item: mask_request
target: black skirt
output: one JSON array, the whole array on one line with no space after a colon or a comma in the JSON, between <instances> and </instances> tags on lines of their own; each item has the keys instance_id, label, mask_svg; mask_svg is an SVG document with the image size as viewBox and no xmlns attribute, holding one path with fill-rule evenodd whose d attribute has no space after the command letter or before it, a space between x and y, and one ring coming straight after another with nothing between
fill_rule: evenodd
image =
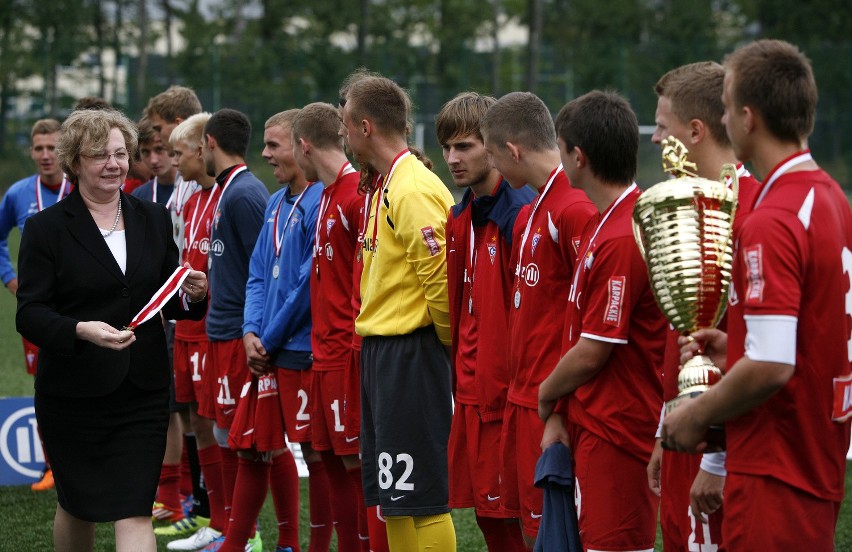
<instances>
[{"instance_id":1,"label":"black skirt","mask_svg":"<svg viewBox=\"0 0 852 552\"><path fill-rule=\"evenodd\" d=\"M141 390L126 379L117 389L107 396L82 398L62 397L35 392L35 411L43 443L54 474L59 505L74 517L90 522L104 522L140 516L150 517L165 451L169 415L168 388L153 391Z\"/></svg>"}]
</instances>

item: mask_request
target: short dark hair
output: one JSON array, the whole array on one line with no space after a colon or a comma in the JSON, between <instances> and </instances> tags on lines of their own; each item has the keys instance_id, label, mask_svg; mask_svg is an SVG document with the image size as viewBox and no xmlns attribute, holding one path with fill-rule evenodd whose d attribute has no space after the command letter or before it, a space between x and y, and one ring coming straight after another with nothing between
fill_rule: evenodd
<instances>
[{"instance_id":1,"label":"short dark hair","mask_svg":"<svg viewBox=\"0 0 852 552\"><path fill-rule=\"evenodd\" d=\"M556 127L558 135L565 143L566 148L569 152L576 146L582 150L588 159L592 173L603 181L610 183L620 183L632 181L636 175L639 137L638 121L627 100L615 92L595 90L579 97L565 105L560 111L556 119Z\"/></svg>"},{"instance_id":2,"label":"short dark hair","mask_svg":"<svg viewBox=\"0 0 852 552\"><path fill-rule=\"evenodd\" d=\"M446 103L444 105L436 118L436 134L439 144L444 144L453 138L474 135L481 141L483 140L480 128L480 123L488 110L497 100L491 96L487 96L474 92L462 92Z\"/></svg>"},{"instance_id":3,"label":"short dark hair","mask_svg":"<svg viewBox=\"0 0 852 552\"><path fill-rule=\"evenodd\" d=\"M542 151L551 150L557 147L553 120L547 107L539 97L530 92L512 92L501 97L494 105L490 107L480 124L480 129L483 136L487 135L488 141L503 147L507 141L527 147L534 151Z\"/></svg>"},{"instance_id":4,"label":"short dark hair","mask_svg":"<svg viewBox=\"0 0 852 552\"><path fill-rule=\"evenodd\" d=\"M292 124L292 132L295 144L302 137L321 150L343 150L343 139L339 136L340 118L338 110L331 104L320 102L316 102L307 105L301 109Z\"/></svg>"},{"instance_id":5,"label":"short dark hair","mask_svg":"<svg viewBox=\"0 0 852 552\"><path fill-rule=\"evenodd\" d=\"M811 134L814 126L818 92L810 61L796 46L782 40L759 40L742 47L727 56L724 61L725 69L733 75L732 99L736 107L750 107L759 113L771 134L784 141L799 142Z\"/></svg>"},{"instance_id":6,"label":"short dark hair","mask_svg":"<svg viewBox=\"0 0 852 552\"><path fill-rule=\"evenodd\" d=\"M655 87L656 94L670 100L673 114L683 123L688 123L693 119L701 120L707 127L713 140L723 146L730 146L730 142L725 128L721 121L724 111L722 99L724 68L716 62L704 61L681 66L669 71L660 78Z\"/></svg>"},{"instance_id":7,"label":"short dark hair","mask_svg":"<svg viewBox=\"0 0 852 552\"><path fill-rule=\"evenodd\" d=\"M384 77L366 76L354 81L347 92L346 99L353 120L358 121L365 119L371 120L381 134L407 136L409 127L408 119L411 111L411 102L407 93L393 81Z\"/></svg>"},{"instance_id":8,"label":"short dark hair","mask_svg":"<svg viewBox=\"0 0 852 552\"><path fill-rule=\"evenodd\" d=\"M153 125L148 117L144 117L137 123L138 135L138 144L141 145L150 143L155 141L160 137L160 133L154 129Z\"/></svg>"},{"instance_id":9,"label":"short dark hair","mask_svg":"<svg viewBox=\"0 0 852 552\"><path fill-rule=\"evenodd\" d=\"M83 109L92 110L112 109L111 104L103 98L98 96L87 96L77 100L73 109L74 111Z\"/></svg>"},{"instance_id":10,"label":"short dark hair","mask_svg":"<svg viewBox=\"0 0 852 552\"><path fill-rule=\"evenodd\" d=\"M214 137L219 147L226 153L245 157L248 150L251 134L251 124L247 116L241 112L230 108L223 108L213 114L204 126L204 138L209 135Z\"/></svg>"}]
</instances>

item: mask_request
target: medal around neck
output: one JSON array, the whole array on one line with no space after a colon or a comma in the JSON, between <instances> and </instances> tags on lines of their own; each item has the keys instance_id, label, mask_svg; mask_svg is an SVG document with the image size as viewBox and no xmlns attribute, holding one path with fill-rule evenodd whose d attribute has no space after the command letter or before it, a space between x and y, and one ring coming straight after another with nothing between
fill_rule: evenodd
<instances>
[{"instance_id":1,"label":"medal around neck","mask_svg":"<svg viewBox=\"0 0 852 552\"><path fill-rule=\"evenodd\" d=\"M662 312L680 334L687 335L700 329L714 328L725 313L733 259L732 245L733 223L737 200L737 178L735 165L723 165L719 181L701 178L695 173L696 165L687 160L687 150L677 138L670 137L663 141L663 169L675 178L654 185L642 194L635 205L633 215L634 236L648 268L649 280L655 298ZM678 374L678 396L665 404L667 413L683 401L697 397L722 378L722 372L706 356L700 355L688 360ZM706 437L709 452L725 450L724 428L715 426L710 428Z\"/></svg>"}]
</instances>

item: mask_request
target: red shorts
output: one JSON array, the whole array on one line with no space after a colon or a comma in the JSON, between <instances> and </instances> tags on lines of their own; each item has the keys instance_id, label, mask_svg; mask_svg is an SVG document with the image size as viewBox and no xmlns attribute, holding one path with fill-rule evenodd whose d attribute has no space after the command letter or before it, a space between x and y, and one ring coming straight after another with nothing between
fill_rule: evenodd
<instances>
[{"instance_id":1,"label":"red shorts","mask_svg":"<svg viewBox=\"0 0 852 552\"><path fill-rule=\"evenodd\" d=\"M38 355L39 348L24 338L22 337L24 356L25 356L26 372L31 375L36 375Z\"/></svg>"},{"instance_id":2,"label":"red shorts","mask_svg":"<svg viewBox=\"0 0 852 552\"><path fill-rule=\"evenodd\" d=\"M536 463L541 454L541 440L544 430L544 424L539 418L536 410L508 402L504 415L501 438L501 464L503 468L501 488L505 517L519 517L525 534L535 539L538 532L543 504L543 491L534 486L534 479Z\"/></svg>"},{"instance_id":3,"label":"red shorts","mask_svg":"<svg viewBox=\"0 0 852 552\"><path fill-rule=\"evenodd\" d=\"M310 442L312 437L311 428L311 407L310 402L312 373L311 369L299 370L294 370L283 368L275 368L278 387L280 407L288 440L295 443Z\"/></svg>"},{"instance_id":4,"label":"red shorts","mask_svg":"<svg viewBox=\"0 0 852 552\"><path fill-rule=\"evenodd\" d=\"M834 535L841 503L818 498L773 478L733 473L729 472L726 481L725 492L726 516L723 531L723 536L727 549L733 552L761 550L806 550L814 552L829 552L834 550Z\"/></svg>"},{"instance_id":5,"label":"red shorts","mask_svg":"<svg viewBox=\"0 0 852 552\"><path fill-rule=\"evenodd\" d=\"M579 529L584 549L597 551L654 550L659 499L650 491L647 480L647 463L576 425L569 425L575 468L575 504L579 519Z\"/></svg>"},{"instance_id":6,"label":"red shorts","mask_svg":"<svg viewBox=\"0 0 852 552\"><path fill-rule=\"evenodd\" d=\"M215 420L218 427L225 429L230 429L236 410L237 401L244 383L250 379L245 350L241 339L227 341L211 341L208 345L207 367L212 377L204 378L204 388L203 393L208 401L199 401L199 415Z\"/></svg>"},{"instance_id":7,"label":"red shorts","mask_svg":"<svg viewBox=\"0 0 852 552\"><path fill-rule=\"evenodd\" d=\"M231 449L265 452L286 448L284 425L281 410L277 379L274 373L269 373L259 377L252 376L244 385L239 399L235 416L229 432L228 443Z\"/></svg>"},{"instance_id":8,"label":"red shorts","mask_svg":"<svg viewBox=\"0 0 852 552\"><path fill-rule=\"evenodd\" d=\"M346 397L345 393L346 369L337 370L323 371L312 370L313 379L312 383L311 410L312 419L311 438L312 448L321 451L333 450L336 455L358 455L360 445L358 437L347 437L345 418Z\"/></svg>"},{"instance_id":9,"label":"red shorts","mask_svg":"<svg viewBox=\"0 0 852 552\"><path fill-rule=\"evenodd\" d=\"M474 508L477 516L496 518L503 518L507 517L502 504L500 483L501 479L500 463L495 461L495 451L500 450L500 441L502 430L501 420L483 423L478 414L478 406L456 403L453 416L448 446L449 472L449 508Z\"/></svg>"},{"instance_id":10,"label":"red shorts","mask_svg":"<svg viewBox=\"0 0 852 552\"><path fill-rule=\"evenodd\" d=\"M173 361L175 376L175 387L176 401L180 403L201 403L206 397L204 393L204 381L206 362L208 350L208 344L207 340L187 341L176 338L174 342L174 354Z\"/></svg>"},{"instance_id":11,"label":"red shorts","mask_svg":"<svg viewBox=\"0 0 852 552\"><path fill-rule=\"evenodd\" d=\"M360 442L361 408L361 388L360 349L353 348L348 363L345 374L345 390L344 413L343 423L345 427L345 437L348 442Z\"/></svg>"},{"instance_id":12,"label":"red shorts","mask_svg":"<svg viewBox=\"0 0 852 552\"><path fill-rule=\"evenodd\" d=\"M665 550L689 550L706 549L720 552L724 550L722 546L722 531L723 507L707 517L707 524L694 517L690 508L690 489L699 470L702 456L668 451L663 451L661 478L662 496L660 502L660 522Z\"/></svg>"}]
</instances>

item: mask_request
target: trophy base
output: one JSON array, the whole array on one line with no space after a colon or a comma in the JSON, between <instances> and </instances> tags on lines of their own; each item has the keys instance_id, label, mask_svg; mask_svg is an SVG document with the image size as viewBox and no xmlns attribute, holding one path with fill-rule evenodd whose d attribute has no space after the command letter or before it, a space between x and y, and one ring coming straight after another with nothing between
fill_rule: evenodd
<instances>
[{"instance_id":1,"label":"trophy base","mask_svg":"<svg viewBox=\"0 0 852 552\"><path fill-rule=\"evenodd\" d=\"M721 452L726 450L726 442L725 431L723 426L714 425L709 427L705 435L704 439L707 444L707 448L703 452L711 453L716 452ZM695 391L679 395L673 400L666 402L665 408L667 414L684 402L695 398L703 393L703 391ZM669 450L663 443L663 448Z\"/></svg>"}]
</instances>

